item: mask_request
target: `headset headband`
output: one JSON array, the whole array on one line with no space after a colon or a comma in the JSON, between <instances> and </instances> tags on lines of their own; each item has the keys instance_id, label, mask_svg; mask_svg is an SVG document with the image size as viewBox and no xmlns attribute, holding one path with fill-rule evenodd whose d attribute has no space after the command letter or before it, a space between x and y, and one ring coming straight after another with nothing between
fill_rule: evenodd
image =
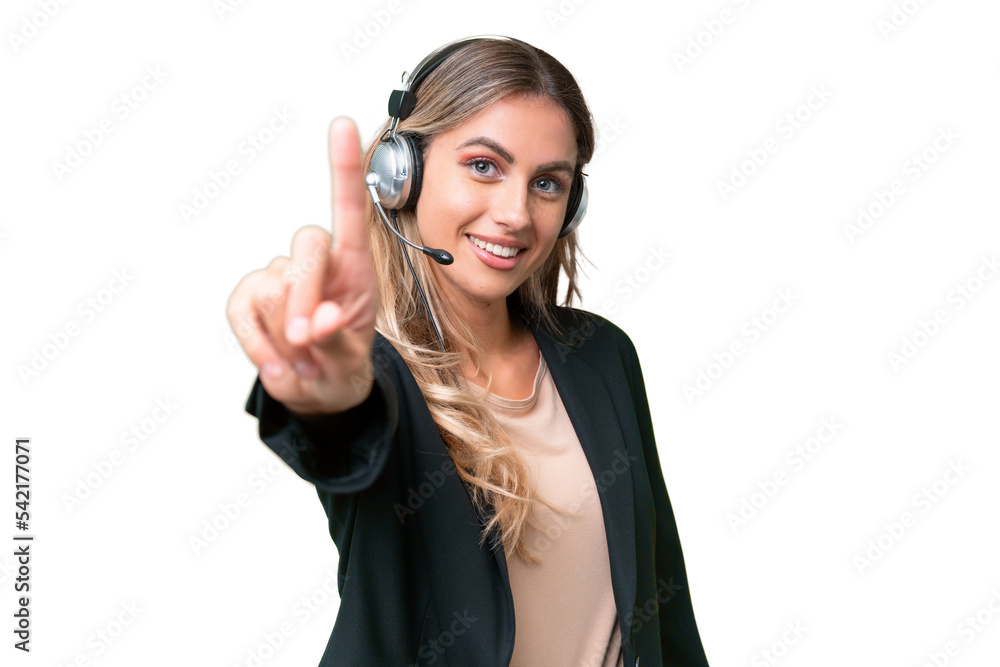
<instances>
[{"instance_id":1,"label":"headset headband","mask_svg":"<svg viewBox=\"0 0 1000 667\"><path fill-rule=\"evenodd\" d=\"M414 91L424 79L430 73L452 54L463 48L470 43L490 39L494 40L515 41L511 38L500 35L479 35L456 40L441 47L424 58L407 77L407 72L403 72L404 82L402 90L394 90L390 97L388 105L388 114L393 119L388 133L388 137L394 136L399 122L406 119L411 113L417 101Z\"/></svg>"}]
</instances>

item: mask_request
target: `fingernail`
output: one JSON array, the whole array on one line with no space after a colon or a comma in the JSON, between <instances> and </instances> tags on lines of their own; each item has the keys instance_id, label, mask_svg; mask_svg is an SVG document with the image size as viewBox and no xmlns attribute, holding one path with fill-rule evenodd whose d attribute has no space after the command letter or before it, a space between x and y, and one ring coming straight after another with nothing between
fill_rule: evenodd
<instances>
[{"instance_id":1,"label":"fingernail","mask_svg":"<svg viewBox=\"0 0 1000 667\"><path fill-rule=\"evenodd\" d=\"M306 361L295 362L294 366L299 375L308 378L313 378L319 376L318 368L314 363Z\"/></svg>"},{"instance_id":2,"label":"fingernail","mask_svg":"<svg viewBox=\"0 0 1000 667\"><path fill-rule=\"evenodd\" d=\"M263 374L273 378L281 375L283 371L283 366L281 363L273 362L263 363L261 367L261 371Z\"/></svg>"},{"instance_id":3,"label":"fingernail","mask_svg":"<svg viewBox=\"0 0 1000 667\"><path fill-rule=\"evenodd\" d=\"M294 318L287 324L286 331L286 337L290 343L296 344L305 342L308 338L309 322L305 317L300 316Z\"/></svg>"}]
</instances>

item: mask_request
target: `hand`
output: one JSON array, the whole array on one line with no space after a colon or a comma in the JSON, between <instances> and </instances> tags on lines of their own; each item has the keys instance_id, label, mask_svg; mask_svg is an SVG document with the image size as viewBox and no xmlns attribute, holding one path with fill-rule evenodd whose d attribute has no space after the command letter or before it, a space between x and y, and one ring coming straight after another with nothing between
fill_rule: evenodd
<instances>
[{"instance_id":1,"label":"hand","mask_svg":"<svg viewBox=\"0 0 1000 667\"><path fill-rule=\"evenodd\" d=\"M333 237L320 227L307 226L297 230L292 241L291 257L278 256L265 268L248 273L235 288L227 304L227 318L251 361L257 366L265 391L292 411L301 415L339 412L360 404L369 395L373 381L371 358L378 294L366 229L366 200L368 196L362 170L362 154L356 126L350 119L342 117L332 121L329 131L329 153L332 181Z\"/></svg>"}]
</instances>

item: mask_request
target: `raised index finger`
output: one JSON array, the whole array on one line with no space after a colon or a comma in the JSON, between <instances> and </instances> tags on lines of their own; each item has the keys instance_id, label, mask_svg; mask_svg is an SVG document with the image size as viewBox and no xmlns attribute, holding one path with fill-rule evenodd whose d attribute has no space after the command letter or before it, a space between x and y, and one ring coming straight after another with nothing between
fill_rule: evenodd
<instances>
[{"instance_id":1,"label":"raised index finger","mask_svg":"<svg viewBox=\"0 0 1000 667\"><path fill-rule=\"evenodd\" d=\"M332 225L333 247L368 251L368 241L365 218L367 193L362 166L362 157L359 136L355 125L352 120L346 117L337 117L331 124L329 130L329 152L332 183L332 206L333 220Z\"/></svg>"}]
</instances>

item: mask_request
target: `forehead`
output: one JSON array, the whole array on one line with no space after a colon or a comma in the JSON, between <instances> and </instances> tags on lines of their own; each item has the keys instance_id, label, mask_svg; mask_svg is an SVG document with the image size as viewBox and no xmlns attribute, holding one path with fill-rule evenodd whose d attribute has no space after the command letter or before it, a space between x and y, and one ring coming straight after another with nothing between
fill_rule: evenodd
<instances>
[{"instance_id":1,"label":"forehead","mask_svg":"<svg viewBox=\"0 0 1000 667\"><path fill-rule=\"evenodd\" d=\"M434 142L449 150L453 150L468 139L481 136L486 137L500 144L511 153L516 162L534 162L541 163L562 160L575 164L577 153L576 132L567 111L549 98L519 95L512 95L495 102L475 116L448 131L437 136Z\"/></svg>"}]
</instances>

